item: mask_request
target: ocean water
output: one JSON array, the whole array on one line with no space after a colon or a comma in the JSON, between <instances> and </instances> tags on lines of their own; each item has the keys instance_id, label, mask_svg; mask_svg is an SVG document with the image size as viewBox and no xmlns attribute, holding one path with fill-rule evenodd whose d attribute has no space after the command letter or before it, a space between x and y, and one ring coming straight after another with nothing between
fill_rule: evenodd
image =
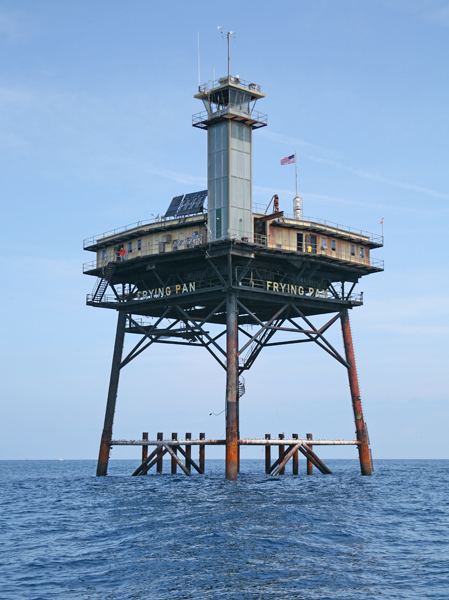
<instances>
[{"instance_id":1,"label":"ocean water","mask_svg":"<svg viewBox=\"0 0 449 600\"><path fill-rule=\"evenodd\" d=\"M449 461L376 461L376 473L371 479L359 476L357 461L327 461L334 471L332 475L266 478L261 461L242 461L242 473L239 482L225 482L222 461L207 461L207 476L164 475L130 478L134 461L112 461L108 478L95 478L95 461L0 461L0 599L320 599L449 599Z\"/></svg>"}]
</instances>

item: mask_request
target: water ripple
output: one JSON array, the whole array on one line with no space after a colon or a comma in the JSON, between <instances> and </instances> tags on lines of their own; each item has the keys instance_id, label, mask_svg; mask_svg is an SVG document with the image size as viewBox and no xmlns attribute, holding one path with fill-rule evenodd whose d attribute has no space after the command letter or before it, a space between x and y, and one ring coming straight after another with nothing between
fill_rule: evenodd
<instances>
[{"instance_id":1,"label":"water ripple","mask_svg":"<svg viewBox=\"0 0 449 600\"><path fill-rule=\"evenodd\" d=\"M223 481L221 461L208 462L212 472L205 477L161 476L131 479L132 461L114 461L111 477L96 479L93 461L36 461L22 462L0 462L2 486L0 492L0 599L7 599L184 599L266 599L343 600L449 598L449 461L379 461L374 478L360 478L355 461L334 461L334 476L264 478L259 461L244 461L241 479L235 483Z\"/></svg>"}]
</instances>

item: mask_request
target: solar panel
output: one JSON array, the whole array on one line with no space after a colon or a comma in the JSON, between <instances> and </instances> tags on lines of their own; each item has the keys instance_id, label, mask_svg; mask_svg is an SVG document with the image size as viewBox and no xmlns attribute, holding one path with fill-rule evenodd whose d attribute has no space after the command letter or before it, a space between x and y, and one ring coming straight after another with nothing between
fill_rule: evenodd
<instances>
[{"instance_id":1,"label":"solar panel","mask_svg":"<svg viewBox=\"0 0 449 600\"><path fill-rule=\"evenodd\" d=\"M183 196L178 196L173 198L167 211L164 217L184 216L203 212L204 207L204 203L207 196L207 190L202 190L202 191L190 193Z\"/></svg>"},{"instance_id":2,"label":"solar panel","mask_svg":"<svg viewBox=\"0 0 449 600\"><path fill-rule=\"evenodd\" d=\"M175 216L179 207L184 196L182 194L181 196L177 196L173 198L167 211L165 214L165 217L174 216Z\"/></svg>"}]
</instances>

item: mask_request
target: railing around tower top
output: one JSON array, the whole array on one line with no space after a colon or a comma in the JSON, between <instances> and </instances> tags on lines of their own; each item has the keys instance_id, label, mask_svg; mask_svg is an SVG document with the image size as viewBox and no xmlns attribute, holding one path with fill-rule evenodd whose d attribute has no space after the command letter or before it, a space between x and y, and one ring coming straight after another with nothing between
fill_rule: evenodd
<instances>
[{"instance_id":1,"label":"railing around tower top","mask_svg":"<svg viewBox=\"0 0 449 600\"><path fill-rule=\"evenodd\" d=\"M261 94L261 86L258 84L253 82L249 82L240 78L241 77L229 75L231 76L225 76L216 80L210 80L207 82L198 86L198 91L201 93L207 93L212 90L220 87L229 83L231 84L240 86L246 88L250 91L253 91Z\"/></svg>"},{"instance_id":2,"label":"railing around tower top","mask_svg":"<svg viewBox=\"0 0 449 600\"><path fill-rule=\"evenodd\" d=\"M268 115L253 109L249 112L241 110L234 106L227 106L212 112L204 111L197 113L192 116L192 125L195 125L230 114L240 116L243 118L262 124L267 125L268 121Z\"/></svg>"}]
</instances>

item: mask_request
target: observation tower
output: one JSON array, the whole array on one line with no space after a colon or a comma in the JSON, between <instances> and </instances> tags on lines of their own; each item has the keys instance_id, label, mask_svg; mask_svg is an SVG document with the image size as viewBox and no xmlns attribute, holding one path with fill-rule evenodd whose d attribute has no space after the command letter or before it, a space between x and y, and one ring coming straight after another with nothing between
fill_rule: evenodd
<instances>
[{"instance_id":1,"label":"observation tower","mask_svg":"<svg viewBox=\"0 0 449 600\"><path fill-rule=\"evenodd\" d=\"M96 475L107 475L111 446L133 445L142 447L142 459L133 474L144 475L153 467L162 473L164 455L171 458L172 472L179 468L188 475L193 470L204 473L205 448L209 445L224 445L227 480L238 478L240 449L247 445L264 446L266 472L272 475L284 474L287 463L291 460L294 474L298 472L298 452L306 457L308 474L315 467L324 474L331 472L318 456L317 447L328 445L353 445L357 448L362 475L371 475L373 468L367 427L363 414L348 311L363 304L363 294L355 289L361 277L383 270L383 263L372 257L372 250L383 246L383 237L316 219L305 219L297 206L293 217L285 214L276 198L271 212L254 210L252 200L252 144L254 131L267 125L267 116L255 110L256 103L265 97L259 85L229 74L219 80L199 87L195 97L203 102L203 112L193 115L192 125L207 132L207 173L208 189L175 196L162 217L101 234L84 241L84 249L95 254L94 261L84 265L84 273L97 278L93 291L87 298L87 305L117 311L117 324L105 416ZM295 344L314 343L347 370L355 427L355 438L348 440L312 439L307 436L243 438L240 434L239 401L244 392L243 374L250 368L264 348L288 344L294 353ZM169 439L160 434L154 440L143 434L142 439L128 440L113 437L114 416L121 370L147 350L161 343L203 348L225 370L225 434L222 439L192 438L189 433L181 440L175 433ZM343 350L337 349L326 337L328 330L339 321L342 330ZM314 316L327 315L325 324L314 325ZM191 457L194 446L199 448L198 462ZM278 458L271 462L272 447L278 449ZM133 341L125 351L125 338Z\"/></svg>"}]
</instances>

